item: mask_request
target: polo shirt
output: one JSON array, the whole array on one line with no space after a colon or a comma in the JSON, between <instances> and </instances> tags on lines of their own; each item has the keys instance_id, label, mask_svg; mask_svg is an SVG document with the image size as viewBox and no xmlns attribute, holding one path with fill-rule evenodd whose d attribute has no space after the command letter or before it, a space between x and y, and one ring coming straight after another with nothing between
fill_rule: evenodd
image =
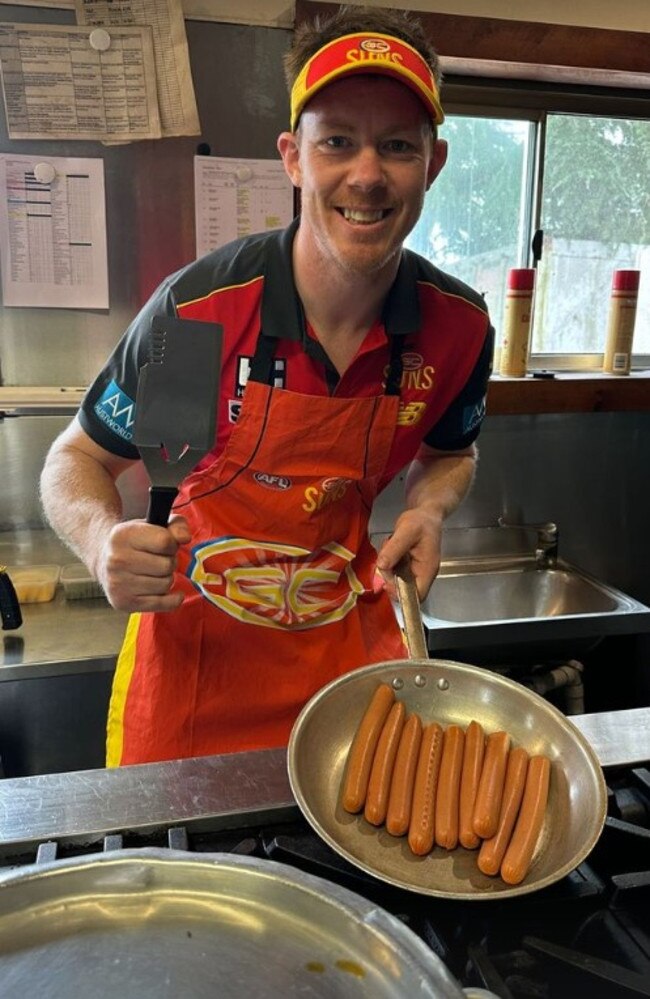
<instances>
[{"instance_id":1,"label":"polo shirt","mask_svg":"<svg viewBox=\"0 0 650 999\"><path fill-rule=\"evenodd\" d=\"M491 368L494 335L482 297L417 254L403 249L397 276L385 302L381 318L372 326L347 370L340 377L307 322L293 280L291 249L299 218L286 229L247 237L211 252L164 280L131 324L83 399L79 415L80 423L93 440L111 453L133 459L140 457L132 441L138 373L148 360L151 317L167 315L222 324L223 331L217 433L214 450L201 464L208 464L221 453L237 420L260 330L276 340L273 377L275 387L309 395L348 398L383 394L393 336L402 337L402 371L399 412L395 435L380 489L389 482L414 455L422 441L442 451L467 448L478 435L485 412L485 397Z\"/></svg>"}]
</instances>

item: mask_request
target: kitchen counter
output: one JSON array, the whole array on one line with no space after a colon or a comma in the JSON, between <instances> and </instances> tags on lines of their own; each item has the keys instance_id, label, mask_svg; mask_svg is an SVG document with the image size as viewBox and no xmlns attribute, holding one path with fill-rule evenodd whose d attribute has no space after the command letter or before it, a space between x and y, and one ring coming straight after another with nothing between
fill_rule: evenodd
<instances>
[{"instance_id":1,"label":"kitchen counter","mask_svg":"<svg viewBox=\"0 0 650 999\"><path fill-rule=\"evenodd\" d=\"M113 610L104 598L67 600L59 585L53 601L21 605L23 624L18 630L2 632L3 646L0 656L0 679L16 678L20 675L34 675L36 665L42 674L47 668L85 660L105 660L113 663L119 651L129 614Z\"/></svg>"},{"instance_id":2,"label":"kitchen counter","mask_svg":"<svg viewBox=\"0 0 650 999\"><path fill-rule=\"evenodd\" d=\"M127 613L115 611L104 598L67 600L60 582L52 600L38 603L21 602L22 624L20 628L1 632L0 657L0 774L10 779L31 775L81 771L101 767L105 757L105 727L112 680L128 617ZM0 563L10 568L18 566L53 565L64 566L76 561L70 551L46 529L0 532Z\"/></svg>"},{"instance_id":3,"label":"kitchen counter","mask_svg":"<svg viewBox=\"0 0 650 999\"><path fill-rule=\"evenodd\" d=\"M102 663L104 668L113 668L121 644L129 614L114 610L103 597L87 599L67 600L60 581L53 600L39 603L21 603L23 622L19 629L2 632L2 647L0 651L0 681L30 676L43 676L53 672L68 672L74 668L73 664L92 660ZM52 532L46 529L24 529L20 531L0 533L0 563L7 566L66 565L76 561L74 556Z\"/></svg>"},{"instance_id":4,"label":"kitchen counter","mask_svg":"<svg viewBox=\"0 0 650 999\"><path fill-rule=\"evenodd\" d=\"M256 824L262 820L280 821L299 814L288 781L285 749L276 749L129 766L120 768L28 777L0 781L0 854L4 854L9 844L28 844L55 837L82 844L90 843L114 830L145 829L152 833L173 823L181 822L199 830L202 820L210 819L213 829L215 816L222 829Z\"/></svg>"},{"instance_id":5,"label":"kitchen counter","mask_svg":"<svg viewBox=\"0 0 650 999\"><path fill-rule=\"evenodd\" d=\"M111 831L147 830L151 833L178 823L198 831L209 820L212 828L239 828L264 821L280 821L298 814L289 783L284 748L130 766L114 769L44 775L0 781L0 854L9 855L12 846L41 843L49 838L83 844L95 842ZM650 760L650 707L625 711L576 716L570 719L587 738L604 767Z\"/></svg>"}]
</instances>

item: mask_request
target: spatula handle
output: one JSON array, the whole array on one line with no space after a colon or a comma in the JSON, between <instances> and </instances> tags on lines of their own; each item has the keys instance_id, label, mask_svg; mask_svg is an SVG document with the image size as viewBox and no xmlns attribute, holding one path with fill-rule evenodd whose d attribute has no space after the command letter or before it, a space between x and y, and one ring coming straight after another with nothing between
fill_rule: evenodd
<instances>
[{"instance_id":1,"label":"spatula handle","mask_svg":"<svg viewBox=\"0 0 650 999\"><path fill-rule=\"evenodd\" d=\"M146 519L148 523L164 527L167 526L172 506L178 492L177 487L151 486L149 489L149 499Z\"/></svg>"}]
</instances>

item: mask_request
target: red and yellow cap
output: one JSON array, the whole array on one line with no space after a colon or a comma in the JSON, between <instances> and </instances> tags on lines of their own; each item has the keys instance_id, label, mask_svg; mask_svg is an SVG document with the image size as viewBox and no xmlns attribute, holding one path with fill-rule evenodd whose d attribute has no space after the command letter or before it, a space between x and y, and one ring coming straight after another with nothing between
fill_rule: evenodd
<instances>
[{"instance_id":1,"label":"red and yellow cap","mask_svg":"<svg viewBox=\"0 0 650 999\"><path fill-rule=\"evenodd\" d=\"M339 37L323 46L306 62L293 86L291 94L291 130L295 131L300 114L312 97L327 85L351 73L368 73L388 75L409 87L420 99L434 122L439 124L445 121L434 76L426 61L415 48L399 38L390 35L370 33L355 33Z\"/></svg>"}]
</instances>

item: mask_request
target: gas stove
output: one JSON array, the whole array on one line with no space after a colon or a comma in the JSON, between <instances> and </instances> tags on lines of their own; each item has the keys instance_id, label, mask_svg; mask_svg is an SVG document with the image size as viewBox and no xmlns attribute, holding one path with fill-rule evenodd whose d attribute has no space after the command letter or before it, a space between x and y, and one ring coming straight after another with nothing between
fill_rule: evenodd
<instances>
[{"instance_id":1,"label":"gas stove","mask_svg":"<svg viewBox=\"0 0 650 999\"><path fill-rule=\"evenodd\" d=\"M353 891L398 917L438 955L464 988L485 988L503 999L561 999L580 994L599 999L650 995L650 762L608 769L608 815L601 838L587 860L564 879L543 890L514 898L479 903L424 897L383 883L350 865L318 837L299 814L287 786L284 752L271 751L125 768L120 771L95 771L0 782L0 872L25 865L108 851L152 846L203 853L230 853L271 860L313 874Z\"/></svg>"}]
</instances>

